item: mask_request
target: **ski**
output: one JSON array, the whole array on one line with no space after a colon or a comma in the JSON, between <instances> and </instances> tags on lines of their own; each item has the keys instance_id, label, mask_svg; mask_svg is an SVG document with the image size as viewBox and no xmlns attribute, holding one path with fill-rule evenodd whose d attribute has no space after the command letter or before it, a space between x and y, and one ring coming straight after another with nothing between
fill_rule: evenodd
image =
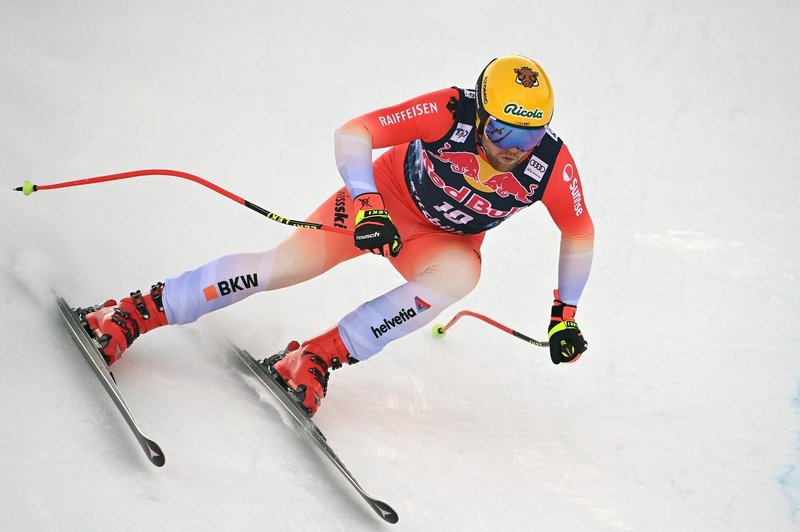
<instances>
[{"instance_id":1,"label":"ski","mask_svg":"<svg viewBox=\"0 0 800 532\"><path fill-rule=\"evenodd\" d=\"M311 440L334 465L380 518L389 523L396 524L399 519L398 514L387 504L368 495L329 445L324 435L303 409L278 381L270 374L269 370L263 367L250 353L231 344L232 350L252 373L271 393L285 409L296 423Z\"/></svg>"},{"instance_id":2,"label":"ski","mask_svg":"<svg viewBox=\"0 0 800 532\"><path fill-rule=\"evenodd\" d=\"M94 371L127 423L151 463L159 467L165 465L165 457L159 445L145 436L134 419L117 386L113 376L108 369L104 358L86 329L83 314L71 308L63 298L57 296L57 305L74 341Z\"/></svg>"}]
</instances>

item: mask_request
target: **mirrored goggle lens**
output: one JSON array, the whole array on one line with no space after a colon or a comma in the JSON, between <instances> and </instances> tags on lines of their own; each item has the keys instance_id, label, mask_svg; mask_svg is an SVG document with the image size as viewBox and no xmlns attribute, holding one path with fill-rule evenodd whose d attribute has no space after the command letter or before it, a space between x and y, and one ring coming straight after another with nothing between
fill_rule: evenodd
<instances>
[{"instance_id":1,"label":"mirrored goggle lens","mask_svg":"<svg viewBox=\"0 0 800 532\"><path fill-rule=\"evenodd\" d=\"M530 128L522 128L509 125L498 120L493 117L489 117L484 132L492 143L502 149L508 149L515 147L522 151L528 151L534 148L540 143L546 132L546 127Z\"/></svg>"}]
</instances>

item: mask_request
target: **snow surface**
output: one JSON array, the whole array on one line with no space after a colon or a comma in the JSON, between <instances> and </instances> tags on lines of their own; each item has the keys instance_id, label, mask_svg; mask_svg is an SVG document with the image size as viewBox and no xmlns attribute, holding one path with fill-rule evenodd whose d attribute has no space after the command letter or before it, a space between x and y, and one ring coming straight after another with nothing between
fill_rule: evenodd
<instances>
[{"instance_id":1,"label":"snow surface","mask_svg":"<svg viewBox=\"0 0 800 532\"><path fill-rule=\"evenodd\" d=\"M800 4L791 1L441 2L76 2L0 1L0 292L3 368L0 377L0 530L313 530L800 531L800 325L798 180ZM530 54L544 65L557 90L556 131L566 139L581 168L587 201L597 228L595 264L577 316L592 347L578 364L553 367L546 353L467 317L439 342L425 330L394 344L365 364L337 371L316 422L367 492L392 504L401 517L396 527L380 522L340 477L286 425L264 394L218 345L226 335L257 355L318 332L362 302L401 282L382 258L364 257L300 286L254 297L185 327L163 329L144 336L114 369L122 391L146 433L162 445L168 461L163 469L151 467L59 321L50 293L54 289L76 305L125 295L226 253L272 247L290 231L190 182L162 177L36 194L29 198L9 191L26 179L44 183L156 166L196 173L285 216L301 218L340 184L333 157L332 132L351 116L448 85L471 86L486 61L506 53ZM544 335L555 278L558 233L539 205L514 218L486 239L484 276L478 289L440 320L463 308L483 312L536 338Z\"/></svg>"}]
</instances>

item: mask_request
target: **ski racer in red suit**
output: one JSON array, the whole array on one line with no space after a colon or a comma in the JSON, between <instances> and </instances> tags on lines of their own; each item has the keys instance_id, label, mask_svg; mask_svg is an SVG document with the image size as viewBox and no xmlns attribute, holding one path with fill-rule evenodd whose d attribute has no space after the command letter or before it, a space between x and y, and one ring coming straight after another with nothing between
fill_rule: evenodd
<instances>
[{"instance_id":1,"label":"ski racer in red suit","mask_svg":"<svg viewBox=\"0 0 800 532\"><path fill-rule=\"evenodd\" d=\"M224 256L153 286L147 294L137 293L85 315L111 365L140 334L166 324L184 324L259 292L287 287L318 276L337 264L369 252L385 256L406 282L354 309L328 330L301 343L291 342L286 350L262 362L273 369L312 416L326 393L330 370L370 358L390 343L428 324L443 310L468 294L477 285L481 268L481 245L486 232L527 207L541 201L562 233L557 284L549 325L550 352L553 363L575 362L588 347L574 318L591 266L594 234L577 167L565 143L548 127L553 114L553 93L547 76L537 63L522 56L506 56L492 60L480 74L475 89L446 88L354 118L335 131L336 163L345 184L306 219L354 230L354 238L336 233L299 229L271 250ZM373 162L372 149L390 148Z\"/></svg>"}]
</instances>

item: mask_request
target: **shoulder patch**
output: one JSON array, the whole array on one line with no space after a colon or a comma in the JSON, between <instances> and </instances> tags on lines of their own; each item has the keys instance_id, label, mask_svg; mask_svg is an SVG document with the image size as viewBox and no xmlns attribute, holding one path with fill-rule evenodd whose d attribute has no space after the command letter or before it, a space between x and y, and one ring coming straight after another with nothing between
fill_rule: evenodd
<instances>
[{"instance_id":1,"label":"shoulder patch","mask_svg":"<svg viewBox=\"0 0 800 532\"><path fill-rule=\"evenodd\" d=\"M547 170L549 165L539 158L531 154L529 162L524 172L524 173L538 182L540 182L544 176Z\"/></svg>"},{"instance_id":2,"label":"shoulder patch","mask_svg":"<svg viewBox=\"0 0 800 532\"><path fill-rule=\"evenodd\" d=\"M459 143L464 143L469 136L472 131L473 127L472 125L459 122L450 138L451 141Z\"/></svg>"}]
</instances>

